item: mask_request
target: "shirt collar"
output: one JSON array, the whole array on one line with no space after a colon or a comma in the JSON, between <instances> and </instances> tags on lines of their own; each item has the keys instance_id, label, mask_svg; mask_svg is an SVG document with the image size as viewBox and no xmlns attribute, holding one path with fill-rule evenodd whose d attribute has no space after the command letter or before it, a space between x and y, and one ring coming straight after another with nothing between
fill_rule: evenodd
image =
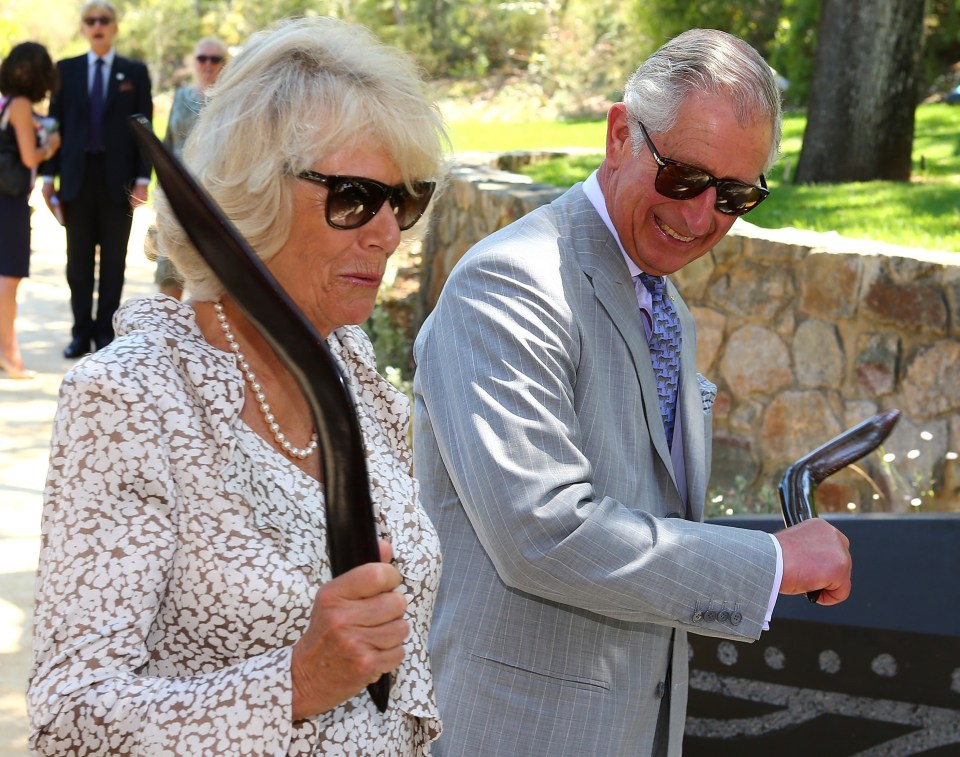
<instances>
[{"instance_id":1,"label":"shirt collar","mask_svg":"<svg viewBox=\"0 0 960 757\"><path fill-rule=\"evenodd\" d=\"M104 62L106 69L109 70L115 57L115 51L112 47L107 53L102 56L98 56L91 50L87 52L87 58L88 68L93 67L97 58L101 57Z\"/></svg>"},{"instance_id":2,"label":"shirt collar","mask_svg":"<svg viewBox=\"0 0 960 757\"><path fill-rule=\"evenodd\" d=\"M583 191L616 241L619 248L629 270L631 276L634 280L642 271L626 252L609 215L601 187L598 180L598 171L596 170L584 181Z\"/></svg>"}]
</instances>

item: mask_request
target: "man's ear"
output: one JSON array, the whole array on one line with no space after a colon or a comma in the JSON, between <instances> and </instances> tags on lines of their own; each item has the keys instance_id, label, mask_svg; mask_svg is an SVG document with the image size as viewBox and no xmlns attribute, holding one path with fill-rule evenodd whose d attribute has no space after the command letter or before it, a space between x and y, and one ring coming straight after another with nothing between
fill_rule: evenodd
<instances>
[{"instance_id":1,"label":"man's ear","mask_svg":"<svg viewBox=\"0 0 960 757\"><path fill-rule=\"evenodd\" d=\"M605 159L611 168L619 167L620 163L632 154L632 141L631 141L628 121L629 117L625 104L621 102L613 105L608 114Z\"/></svg>"}]
</instances>

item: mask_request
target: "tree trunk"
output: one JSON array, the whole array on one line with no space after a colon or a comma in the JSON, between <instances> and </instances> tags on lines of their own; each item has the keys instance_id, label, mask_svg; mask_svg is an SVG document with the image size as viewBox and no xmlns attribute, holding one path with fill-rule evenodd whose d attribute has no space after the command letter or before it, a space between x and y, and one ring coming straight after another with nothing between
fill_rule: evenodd
<instances>
[{"instance_id":1,"label":"tree trunk","mask_svg":"<svg viewBox=\"0 0 960 757\"><path fill-rule=\"evenodd\" d=\"M796 183L824 183L875 180L910 181L911 158L922 49L924 1L915 0L822 0L814 74L808 109L808 120L795 179Z\"/></svg>"}]
</instances>

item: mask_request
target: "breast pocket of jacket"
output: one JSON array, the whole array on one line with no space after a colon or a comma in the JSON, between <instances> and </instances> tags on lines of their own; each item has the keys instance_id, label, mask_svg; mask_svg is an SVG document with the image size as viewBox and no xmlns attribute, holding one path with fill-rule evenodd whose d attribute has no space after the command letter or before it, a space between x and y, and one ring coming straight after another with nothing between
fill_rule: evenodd
<instances>
[{"instance_id":1,"label":"breast pocket of jacket","mask_svg":"<svg viewBox=\"0 0 960 757\"><path fill-rule=\"evenodd\" d=\"M701 373L696 374L701 397L702 409L705 415L712 415L712 408L716 399L718 389L717 385L706 379Z\"/></svg>"},{"instance_id":2,"label":"breast pocket of jacket","mask_svg":"<svg viewBox=\"0 0 960 757\"><path fill-rule=\"evenodd\" d=\"M117 108L124 113L136 111L139 107L139 92L137 84L129 79L125 78L118 84L114 99Z\"/></svg>"}]
</instances>

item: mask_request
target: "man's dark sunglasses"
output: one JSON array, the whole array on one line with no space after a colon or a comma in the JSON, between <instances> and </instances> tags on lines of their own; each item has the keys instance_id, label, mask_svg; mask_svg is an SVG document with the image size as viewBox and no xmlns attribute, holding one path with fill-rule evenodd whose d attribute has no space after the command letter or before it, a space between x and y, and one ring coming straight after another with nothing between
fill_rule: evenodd
<instances>
[{"instance_id":1,"label":"man's dark sunglasses","mask_svg":"<svg viewBox=\"0 0 960 757\"><path fill-rule=\"evenodd\" d=\"M769 194L764 176L760 175L760 187L729 178L717 179L711 174L698 167L662 157L657 150L642 122L638 122L644 139L658 167L654 183L656 190L663 196L678 200L687 200L697 197L712 186L716 187L716 210L727 215L740 216L749 212L759 205Z\"/></svg>"},{"instance_id":2,"label":"man's dark sunglasses","mask_svg":"<svg viewBox=\"0 0 960 757\"><path fill-rule=\"evenodd\" d=\"M298 174L298 178L324 185L328 190L325 213L327 223L333 228L345 230L358 228L372 220L385 202L389 201L400 230L408 230L421 218L429 203L436 186L435 182L413 182L413 194L404 185L390 186L371 179L352 176L330 176L312 171L305 171Z\"/></svg>"},{"instance_id":3,"label":"man's dark sunglasses","mask_svg":"<svg viewBox=\"0 0 960 757\"><path fill-rule=\"evenodd\" d=\"M109 16L93 16L82 19L84 24L91 27L97 24L104 26L108 26L114 22L113 18Z\"/></svg>"},{"instance_id":4,"label":"man's dark sunglasses","mask_svg":"<svg viewBox=\"0 0 960 757\"><path fill-rule=\"evenodd\" d=\"M213 55L207 55L199 54L194 57L199 63L204 64L209 62L215 64L220 64L223 60L223 56Z\"/></svg>"}]
</instances>

